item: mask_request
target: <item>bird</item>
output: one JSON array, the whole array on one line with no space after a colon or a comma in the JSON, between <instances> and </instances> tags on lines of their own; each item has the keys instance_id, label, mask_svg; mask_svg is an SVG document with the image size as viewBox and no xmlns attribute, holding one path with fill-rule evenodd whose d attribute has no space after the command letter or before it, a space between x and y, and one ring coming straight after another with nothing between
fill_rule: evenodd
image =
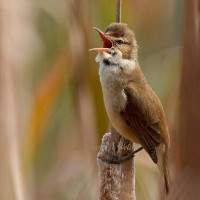
<instances>
[{"instance_id":1,"label":"bird","mask_svg":"<svg viewBox=\"0 0 200 200\"><path fill-rule=\"evenodd\" d=\"M170 142L169 133L164 110L160 100L148 83L141 70L138 59L138 47L134 32L128 28L128 25L123 23L111 23L104 32L94 26L94 28L99 34L103 42L103 47L89 49L92 51L97 51L98 54L95 60L99 65L99 75L102 88L104 102L106 111L111 125L125 138L133 142L140 144L148 154L152 160L158 167L164 179L166 193L168 194L170 190L170 179L168 167L168 154Z\"/></svg>"}]
</instances>

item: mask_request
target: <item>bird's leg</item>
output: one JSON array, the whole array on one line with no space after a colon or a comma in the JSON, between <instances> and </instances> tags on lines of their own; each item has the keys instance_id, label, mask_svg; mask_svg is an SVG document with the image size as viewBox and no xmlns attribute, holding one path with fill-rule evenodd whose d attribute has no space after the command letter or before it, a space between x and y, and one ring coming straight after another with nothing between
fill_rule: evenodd
<instances>
[{"instance_id":1,"label":"bird's leg","mask_svg":"<svg viewBox=\"0 0 200 200\"><path fill-rule=\"evenodd\" d=\"M131 153L127 155L118 157L117 156L113 156L116 158L114 159L105 159L101 157L98 157L98 159L102 160L104 162L111 164L119 164L126 161L135 156L135 154L143 149L143 147L141 147Z\"/></svg>"}]
</instances>

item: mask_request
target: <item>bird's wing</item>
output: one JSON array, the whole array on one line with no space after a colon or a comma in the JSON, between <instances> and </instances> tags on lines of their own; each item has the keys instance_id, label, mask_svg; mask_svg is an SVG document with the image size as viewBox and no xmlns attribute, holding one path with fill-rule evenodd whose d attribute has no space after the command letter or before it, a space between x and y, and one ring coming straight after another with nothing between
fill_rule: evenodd
<instances>
[{"instance_id":1,"label":"bird's wing","mask_svg":"<svg viewBox=\"0 0 200 200\"><path fill-rule=\"evenodd\" d=\"M126 87L124 91L127 97L127 103L125 107L122 112L121 112L127 124L131 129L133 133L137 139L150 156L155 164L158 161L155 147L157 147L160 143L160 138L161 140L160 134L160 130L159 119L150 116L150 111L147 109L152 109L151 102L151 100L149 104L151 105L146 105L148 101L144 103L141 98L136 100L134 96L134 92L133 88L129 87ZM145 103L145 106L141 106L143 102L143 104Z\"/></svg>"}]
</instances>

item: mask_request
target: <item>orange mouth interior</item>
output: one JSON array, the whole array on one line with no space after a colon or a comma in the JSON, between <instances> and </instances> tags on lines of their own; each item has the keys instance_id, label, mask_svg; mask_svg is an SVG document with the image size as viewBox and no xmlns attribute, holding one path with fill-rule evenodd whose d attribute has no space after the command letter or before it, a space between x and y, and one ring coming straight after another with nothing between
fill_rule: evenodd
<instances>
[{"instance_id":1,"label":"orange mouth interior","mask_svg":"<svg viewBox=\"0 0 200 200\"><path fill-rule=\"evenodd\" d=\"M103 51L110 51L110 50L113 46L113 42L106 36L104 32L99 29L95 27L93 28L98 31L99 34L103 41L103 47L101 48L94 48L89 50L91 51L95 50L93 51L100 51L98 52Z\"/></svg>"}]
</instances>

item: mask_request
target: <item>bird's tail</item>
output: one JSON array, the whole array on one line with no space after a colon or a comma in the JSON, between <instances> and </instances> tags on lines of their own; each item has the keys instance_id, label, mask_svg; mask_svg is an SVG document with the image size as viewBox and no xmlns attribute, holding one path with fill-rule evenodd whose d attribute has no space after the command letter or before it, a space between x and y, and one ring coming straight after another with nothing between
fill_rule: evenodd
<instances>
[{"instance_id":1,"label":"bird's tail","mask_svg":"<svg viewBox=\"0 0 200 200\"><path fill-rule=\"evenodd\" d=\"M163 154L158 154L158 161L157 165L160 171L163 176L164 181L165 185L165 190L167 195L170 191L170 177L168 167L168 152L166 151L163 156ZM159 147L161 148L163 147ZM160 150L161 153L161 149Z\"/></svg>"},{"instance_id":2,"label":"bird's tail","mask_svg":"<svg viewBox=\"0 0 200 200\"><path fill-rule=\"evenodd\" d=\"M166 194L168 194L170 190L170 177L167 163L164 163L163 170L164 180L165 184L165 188Z\"/></svg>"}]
</instances>

